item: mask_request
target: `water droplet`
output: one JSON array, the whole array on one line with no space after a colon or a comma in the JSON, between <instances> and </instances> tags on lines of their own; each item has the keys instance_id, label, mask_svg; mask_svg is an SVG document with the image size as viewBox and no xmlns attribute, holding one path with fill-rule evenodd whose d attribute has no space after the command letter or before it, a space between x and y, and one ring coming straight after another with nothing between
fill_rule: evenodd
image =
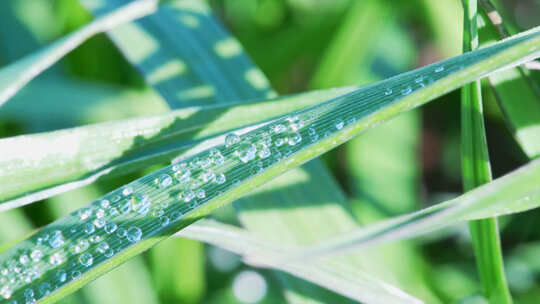
<instances>
[{"instance_id":1,"label":"water droplet","mask_svg":"<svg viewBox=\"0 0 540 304\"><path fill-rule=\"evenodd\" d=\"M246 163L255 158L257 150L255 146L256 145L254 145L250 143L242 143L239 147L235 152L236 155L239 159L241 162Z\"/></svg>"},{"instance_id":2,"label":"water droplet","mask_svg":"<svg viewBox=\"0 0 540 304\"><path fill-rule=\"evenodd\" d=\"M131 196L130 198L130 202L131 208L135 211L140 214L144 214L148 213L151 204L150 199L148 195L144 194L137 193L137 194ZM168 174L167 176L168 178L172 180Z\"/></svg>"},{"instance_id":3,"label":"water droplet","mask_svg":"<svg viewBox=\"0 0 540 304\"><path fill-rule=\"evenodd\" d=\"M343 129L344 125L345 127L345 122L344 124L343 119L339 118L334 121L334 126L339 130Z\"/></svg>"},{"instance_id":4,"label":"water droplet","mask_svg":"<svg viewBox=\"0 0 540 304\"><path fill-rule=\"evenodd\" d=\"M391 94L393 93L391 92L393 92L391 88L386 88L386 90L384 92L385 96L387 96Z\"/></svg>"},{"instance_id":5,"label":"water droplet","mask_svg":"<svg viewBox=\"0 0 540 304\"><path fill-rule=\"evenodd\" d=\"M282 133L286 131L286 127L284 125L280 124L277 124L272 127L272 131L276 134L278 134Z\"/></svg>"},{"instance_id":6,"label":"water droplet","mask_svg":"<svg viewBox=\"0 0 540 304\"><path fill-rule=\"evenodd\" d=\"M105 226L106 222L104 218L98 218L93 221L94 226L98 228L101 228Z\"/></svg>"},{"instance_id":7,"label":"water droplet","mask_svg":"<svg viewBox=\"0 0 540 304\"><path fill-rule=\"evenodd\" d=\"M87 267L92 265L93 261L93 255L88 252L86 252L80 255L82 256L79 257L79 261L82 265Z\"/></svg>"},{"instance_id":8,"label":"water droplet","mask_svg":"<svg viewBox=\"0 0 540 304\"><path fill-rule=\"evenodd\" d=\"M78 241L77 244L72 247L71 250L74 253L79 253L88 249L89 245L88 241L84 239L82 239Z\"/></svg>"},{"instance_id":9,"label":"water droplet","mask_svg":"<svg viewBox=\"0 0 540 304\"><path fill-rule=\"evenodd\" d=\"M289 129L293 132L295 132L302 128L304 126L304 122L298 117L300 116L294 115L296 116L288 117L287 120L289 124Z\"/></svg>"},{"instance_id":10,"label":"water droplet","mask_svg":"<svg viewBox=\"0 0 540 304\"><path fill-rule=\"evenodd\" d=\"M122 238L126 236L127 235L127 231L123 228L118 228L117 232L117 236L120 238Z\"/></svg>"},{"instance_id":11,"label":"water droplet","mask_svg":"<svg viewBox=\"0 0 540 304\"><path fill-rule=\"evenodd\" d=\"M225 138L225 143L226 147L229 147L239 142L240 141L240 137L237 135L233 133L229 133Z\"/></svg>"},{"instance_id":12,"label":"water droplet","mask_svg":"<svg viewBox=\"0 0 540 304\"><path fill-rule=\"evenodd\" d=\"M215 178L215 173L211 170L205 170L200 176L201 179L203 183L205 183L213 181Z\"/></svg>"},{"instance_id":13,"label":"water droplet","mask_svg":"<svg viewBox=\"0 0 540 304\"><path fill-rule=\"evenodd\" d=\"M112 257L114 254L114 250L111 248L109 248L104 254L105 257L108 258Z\"/></svg>"},{"instance_id":14,"label":"water droplet","mask_svg":"<svg viewBox=\"0 0 540 304\"><path fill-rule=\"evenodd\" d=\"M200 168L200 158L198 157L194 157L192 161L191 160L189 164L190 168L191 168L195 170L199 168Z\"/></svg>"},{"instance_id":15,"label":"water droplet","mask_svg":"<svg viewBox=\"0 0 540 304\"><path fill-rule=\"evenodd\" d=\"M109 200L105 199L100 202L100 206L105 209L109 208L110 207L110 203Z\"/></svg>"},{"instance_id":16,"label":"water droplet","mask_svg":"<svg viewBox=\"0 0 540 304\"><path fill-rule=\"evenodd\" d=\"M215 181L217 184L221 184L225 183L226 179L226 176L222 173L220 173L216 175Z\"/></svg>"},{"instance_id":17,"label":"water droplet","mask_svg":"<svg viewBox=\"0 0 540 304\"><path fill-rule=\"evenodd\" d=\"M117 208L115 206L113 209L112 207L109 211L109 216L111 217L115 217L119 215L120 214Z\"/></svg>"},{"instance_id":18,"label":"water droplet","mask_svg":"<svg viewBox=\"0 0 540 304\"><path fill-rule=\"evenodd\" d=\"M351 117L347 120L347 124L351 125L355 123L356 122L356 118L355 117Z\"/></svg>"},{"instance_id":19,"label":"water droplet","mask_svg":"<svg viewBox=\"0 0 540 304\"><path fill-rule=\"evenodd\" d=\"M19 262L24 265L28 264L30 261L30 257L29 259L28 255L24 254L19 257Z\"/></svg>"},{"instance_id":20,"label":"water droplet","mask_svg":"<svg viewBox=\"0 0 540 304\"><path fill-rule=\"evenodd\" d=\"M76 279L80 277L81 276L81 272L76 270L74 271L72 271L71 276L74 279Z\"/></svg>"},{"instance_id":21,"label":"water droplet","mask_svg":"<svg viewBox=\"0 0 540 304\"><path fill-rule=\"evenodd\" d=\"M100 242L103 238L99 235L94 235L90 237L89 240L92 243L96 243Z\"/></svg>"},{"instance_id":22,"label":"water droplet","mask_svg":"<svg viewBox=\"0 0 540 304\"><path fill-rule=\"evenodd\" d=\"M186 203L191 201L195 196L194 192L190 190L186 190L188 191L184 191L181 195L181 197Z\"/></svg>"},{"instance_id":23,"label":"water droplet","mask_svg":"<svg viewBox=\"0 0 540 304\"><path fill-rule=\"evenodd\" d=\"M288 138L288 144L291 146L293 146L301 142L302 138L300 134L296 132L291 134L290 134Z\"/></svg>"},{"instance_id":24,"label":"water droplet","mask_svg":"<svg viewBox=\"0 0 540 304\"><path fill-rule=\"evenodd\" d=\"M63 270L58 270L56 273L56 277L58 281L62 283L66 281L67 277L67 273Z\"/></svg>"},{"instance_id":25,"label":"water droplet","mask_svg":"<svg viewBox=\"0 0 540 304\"><path fill-rule=\"evenodd\" d=\"M30 256L33 261L36 262L40 261L43 256L43 254L39 249L35 249L31 252Z\"/></svg>"},{"instance_id":26,"label":"water droplet","mask_svg":"<svg viewBox=\"0 0 540 304\"><path fill-rule=\"evenodd\" d=\"M100 208L100 210L99 208L96 212L96 217L98 218L102 218L104 217L106 213L105 214L105 210Z\"/></svg>"},{"instance_id":27,"label":"water droplet","mask_svg":"<svg viewBox=\"0 0 540 304\"><path fill-rule=\"evenodd\" d=\"M45 282L40 285L39 290L40 296L42 296L42 297L47 295L51 292L51 288L50 284Z\"/></svg>"},{"instance_id":28,"label":"water droplet","mask_svg":"<svg viewBox=\"0 0 540 304\"><path fill-rule=\"evenodd\" d=\"M96 249L98 252L103 254L104 253L109 249L109 244L107 242L103 241L98 244Z\"/></svg>"},{"instance_id":29,"label":"water droplet","mask_svg":"<svg viewBox=\"0 0 540 304\"><path fill-rule=\"evenodd\" d=\"M412 92L412 88L410 86L406 87L407 88L401 90L401 94L404 95L408 95Z\"/></svg>"},{"instance_id":30,"label":"water droplet","mask_svg":"<svg viewBox=\"0 0 540 304\"><path fill-rule=\"evenodd\" d=\"M53 248L57 248L63 245L64 243L64 237L61 231L60 230L56 230L52 232L49 239L49 245Z\"/></svg>"},{"instance_id":31,"label":"water droplet","mask_svg":"<svg viewBox=\"0 0 540 304\"><path fill-rule=\"evenodd\" d=\"M190 179L191 175L191 171L189 170L185 170L183 171L179 171L174 174L174 176L178 181L180 184L187 183Z\"/></svg>"},{"instance_id":32,"label":"water droplet","mask_svg":"<svg viewBox=\"0 0 540 304\"><path fill-rule=\"evenodd\" d=\"M28 302L28 299L32 299L34 297L34 293L33 289L28 288L24 291L24 295Z\"/></svg>"},{"instance_id":33,"label":"water droplet","mask_svg":"<svg viewBox=\"0 0 540 304\"><path fill-rule=\"evenodd\" d=\"M53 265L59 265L65 262L65 259L63 255L59 252L56 252L50 256L49 259L49 263Z\"/></svg>"},{"instance_id":34,"label":"water droplet","mask_svg":"<svg viewBox=\"0 0 540 304\"><path fill-rule=\"evenodd\" d=\"M112 197L111 201L113 202L117 202L122 198L118 195L114 195L116 196Z\"/></svg>"},{"instance_id":35,"label":"water droplet","mask_svg":"<svg viewBox=\"0 0 540 304\"><path fill-rule=\"evenodd\" d=\"M80 209L78 212L80 220L84 221L90 217L92 213L92 209L88 208L82 208L84 209Z\"/></svg>"},{"instance_id":36,"label":"water droplet","mask_svg":"<svg viewBox=\"0 0 540 304\"><path fill-rule=\"evenodd\" d=\"M214 148L210 152L210 158L211 160L214 164L219 166L223 164L225 159L224 158L220 151Z\"/></svg>"},{"instance_id":37,"label":"water droplet","mask_svg":"<svg viewBox=\"0 0 540 304\"><path fill-rule=\"evenodd\" d=\"M167 174L161 174L156 180L156 184L157 184L159 188L165 188L171 185L173 181L171 177Z\"/></svg>"},{"instance_id":38,"label":"water droplet","mask_svg":"<svg viewBox=\"0 0 540 304\"><path fill-rule=\"evenodd\" d=\"M274 143L276 147L280 147L281 146L285 143L285 139L281 137L279 137L275 139Z\"/></svg>"},{"instance_id":39,"label":"water droplet","mask_svg":"<svg viewBox=\"0 0 540 304\"><path fill-rule=\"evenodd\" d=\"M201 189L197 190L196 194L197 198L202 199L206 197L206 193L204 189Z\"/></svg>"},{"instance_id":40,"label":"water droplet","mask_svg":"<svg viewBox=\"0 0 540 304\"><path fill-rule=\"evenodd\" d=\"M133 193L133 188L131 187L125 187L122 191L122 195L127 196L128 196Z\"/></svg>"},{"instance_id":41,"label":"water droplet","mask_svg":"<svg viewBox=\"0 0 540 304\"><path fill-rule=\"evenodd\" d=\"M440 66L435 69L435 73L438 73L444 71L444 66Z\"/></svg>"},{"instance_id":42,"label":"water droplet","mask_svg":"<svg viewBox=\"0 0 540 304\"><path fill-rule=\"evenodd\" d=\"M129 228L127 232L127 239L131 242L137 242L141 239L142 233L141 229L137 227L133 226Z\"/></svg>"},{"instance_id":43,"label":"water droplet","mask_svg":"<svg viewBox=\"0 0 540 304\"><path fill-rule=\"evenodd\" d=\"M8 285L4 285L0 290L0 295L5 299L9 299L11 297L12 293L12 291Z\"/></svg>"},{"instance_id":44,"label":"water droplet","mask_svg":"<svg viewBox=\"0 0 540 304\"><path fill-rule=\"evenodd\" d=\"M161 226L166 226L168 225L170 221L168 217L166 216L161 216L159 219Z\"/></svg>"},{"instance_id":45,"label":"water droplet","mask_svg":"<svg viewBox=\"0 0 540 304\"><path fill-rule=\"evenodd\" d=\"M95 232L95 226L91 223L86 223L84 226L84 230L86 234L93 234L91 233Z\"/></svg>"}]
</instances>

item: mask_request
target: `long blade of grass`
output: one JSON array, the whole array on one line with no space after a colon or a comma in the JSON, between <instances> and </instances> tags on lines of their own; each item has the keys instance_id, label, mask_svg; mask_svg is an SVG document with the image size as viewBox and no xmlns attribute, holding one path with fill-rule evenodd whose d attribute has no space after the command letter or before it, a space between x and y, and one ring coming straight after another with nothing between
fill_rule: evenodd
<instances>
[{"instance_id":1,"label":"long blade of grass","mask_svg":"<svg viewBox=\"0 0 540 304\"><path fill-rule=\"evenodd\" d=\"M152 85L164 98L171 108L197 106L243 100L258 99L275 96L262 72L251 64L238 41L223 29L217 21L205 1L191 0L176 0L162 3L156 13L131 23L126 24L108 32L109 36L128 60L141 72L148 84ZM80 0L82 4L94 14L98 14L102 8L94 5L94 0ZM111 7L122 6L123 0L108 0L103 3Z\"/></svg>"},{"instance_id":2,"label":"long blade of grass","mask_svg":"<svg viewBox=\"0 0 540 304\"><path fill-rule=\"evenodd\" d=\"M534 158L540 155L540 87L530 76L530 72L522 67L515 67L492 75L488 78L497 101L515 138L525 153L530 158ZM479 3L482 7L483 26L479 28L480 35L479 40L481 46L488 45L498 40L509 36L507 27L503 19L489 0L480 0Z\"/></svg>"},{"instance_id":3,"label":"long blade of grass","mask_svg":"<svg viewBox=\"0 0 540 304\"><path fill-rule=\"evenodd\" d=\"M463 87L461 93L461 147L463 186L465 192L491 181L491 172L485 132L480 81L478 80ZM497 222L496 217L468 222L479 275L484 294L489 301L495 303L512 303L505 276ZM477 0L463 0L464 15L463 46L463 52L469 52L478 48L479 40L477 26L478 22Z\"/></svg>"},{"instance_id":4,"label":"long blade of grass","mask_svg":"<svg viewBox=\"0 0 540 304\"><path fill-rule=\"evenodd\" d=\"M465 221L478 220L509 214L522 212L540 207L540 188L538 184L540 177L540 161L536 160L513 172L474 189L456 198L416 212L381 221L358 229L342 236L336 237L300 250L289 257L280 257L279 262L302 260L308 258L316 258L331 254L342 254L352 250L357 250L381 244L393 242L423 235L439 229ZM257 263L257 257L250 257L253 263Z\"/></svg>"},{"instance_id":5,"label":"long blade of grass","mask_svg":"<svg viewBox=\"0 0 540 304\"><path fill-rule=\"evenodd\" d=\"M197 140L250 124L262 121L329 100L354 90L354 87L313 92L245 104L227 104L211 107L195 107L179 110L166 114L108 122L58 131L0 139L0 167L5 169L0 171L0 200L0 212L34 202L74 188L86 185L105 175L112 177L164 161L168 162L181 152L193 146ZM44 148L39 150L31 149L36 143ZM61 145L44 145L51 142L61 142ZM208 117L220 117L210 122L206 121ZM112 140L110 130L115 130ZM66 146L70 147L69 151L63 150ZM24 160L33 159L30 163Z\"/></svg>"},{"instance_id":6,"label":"long blade of grass","mask_svg":"<svg viewBox=\"0 0 540 304\"><path fill-rule=\"evenodd\" d=\"M44 48L0 69L0 106L3 104L21 89L26 84L43 71L52 65L68 53L93 35L106 31L118 25L138 18L151 13L156 9L157 4L157 0L135 0L121 6L112 11L108 11L86 26L68 35Z\"/></svg>"},{"instance_id":7,"label":"long blade of grass","mask_svg":"<svg viewBox=\"0 0 540 304\"><path fill-rule=\"evenodd\" d=\"M14 280L1 287L0 296L17 300L38 299L46 304L59 299L186 226L207 215L220 206L229 203L269 180L339 145L365 129L404 111L414 108L495 70L516 65L540 55L540 34L537 28L490 47L472 52L432 65L415 70L360 89L327 102L258 126L244 134L233 134L216 138L221 144L183 159L178 163L166 167L117 189L83 208L46 226L32 236L0 254L0 262L8 264L7 278ZM538 168L538 161L518 172L518 177L529 173L528 180L523 180L499 198L526 193L532 183L537 190L535 171L530 168ZM18 268L20 257L29 253L28 263ZM69 271L64 280L58 280L58 271ZM27 290L40 290L44 291L30 294ZM18 276L20 270L30 276ZM392 89L391 95L384 93ZM497 186L504 188L500 181Z\"/></svg>"},{"instance_id":8,"label":"long blade of grass","mask_svg":"<svg viewBox=\"0 0 540 304\"><path fill-rule=\"evenodd\" d=\"M312 262L298 262L287 264L274 263L278 257L284 255L286 247L279 244L260 240L247 230L210 220L201 220L175 234L176 237L183 237L201 241L220 247L245 257L257 256L264 257L265 264L271 268L281 270L327 288L363 303L422 303L422 301L414 298L400 290L379 280L355 267L351 267L349 261L342 259L331 259L325 258L315 262L313 266ZM327 273L333 273L334 277L329 277Z\"/></svg>"}]
</instances>

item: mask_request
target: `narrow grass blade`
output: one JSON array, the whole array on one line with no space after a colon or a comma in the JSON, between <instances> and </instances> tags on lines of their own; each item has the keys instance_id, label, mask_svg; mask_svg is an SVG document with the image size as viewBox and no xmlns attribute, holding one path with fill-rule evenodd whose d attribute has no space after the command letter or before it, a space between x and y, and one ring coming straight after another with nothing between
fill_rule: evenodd
<instances>
[{"instance_id":1,"label":"narrow grass blade","mask_svg":"<svg viewBox=\"0 0 540 304\"><path fill-rule=\"evenodd\" d=\"M315 262L299 262L287 264L272 263L277 257L282 256L285 252L286 247L276 243L261 240L248 231L240 228L210 220L202 220L187 227L175 235L201 241L220 247L245 257L257 256L262 258L266 266L286 272L327 288L336 292L363 303L423 303L418 299L414 298L402 291L377 279L372 275L363 271L357 267L352 267L347 259L330 259L326 258Z\"/></svg>"},{"instance_id":2,"label":"narrow grass blade","mask_svg":"<svg viewBox=\"0 0 540 304\"><path fill-rule=\"evenodd\" d=\"M0 106L15 94L25 85L36 76L56 62L76 47L93 35L106 31L118 25L138 18L151 13L156 9L157 4L157 0L135 0L119 7L115 10L107 12L83 28L57 41L33 54L27 56L5 67L0 70Z\"/></svg>"},{"instance_id":3,"label":"narrow grass blade","mask_svg":"<svg viewBox=\"0 0 540 304\"><path fill-rule=\"evenodd\" d=\"M491 181L491 172L485 132L480 80L463 86L461 93L461 150L463 185L464 191L468 191ZM506 281L504 270L502 254L496 217L468 222L478 271L484 294L489 301L495 303L513 303ZM479 40L477 27L478 23L477 0L463 0L464 16L463 52L469 52L478 48Z\"/></svg>"},{"instance_id":4,"label":"narrow grass blade","mask_svg":"<svg viewBox=\"0 0 540 304\"><path fill-rule=\"evenodd\" d=\"M17 267L21 255L30 254L30 261L20 269L28 276L21 277L10 267L6 276L15 280L3 286L0 295L15 300L39 299L42 303L49 303L59 299L146 249L218 208L235 200L273 178L335 147L368 128L397 114L411 109L498 69L509 67L540 55L540 36L538 28L490 47L418 69L354 91L343 96L258 126L243 134L232 134L215 138L222 143L181 160L177 163L166 167L115 190L85 207L46 226L29 238L0 254L0 262ZM512 198L537 189L538 161L531 165L498 183L489 184L508 191L498 195L499 199ZM515 176L527 176L509 189L503 187L516 180ZM59 271L69 271L69 276L59 281L57 275ZM30 294L29 289L37 290L46 283L43 292ZM531 207L531 203L526 203L522 210ZM394 94L384 94L389 88Z\"/></svg>"},{"instance_id":5,"label":"narrow grass blade","mask_svg":"<svg viewBox=\"0 0 540 304\"><path fill-rule=\"evenodd\" d=\"M181 152L194 145L194 141L246 125L262 121L329 100L342 95L355 89L348 88L319 91L290 96L267 101L244 104L227 104L210 107L196 107L173 111L167 114L116 121L39 134L0 139L0 167L5 169L0 171L0 191L0 212L34 202L68 190L89 184L105 174L111 177L161 162L168 162ZM61 144L55 146L43 143L57 142ZM38 150L32 149L36 145L43 146ZM209 123L208 117L218 117ZM114 130L112 142L110 130ZM71 147L69 151L63 150L67 146ZM29 163L23 159L34 159Z\"/></svg>"},{"instance_id":6,"label":"narrow grass blade","mask_svg":"<svg viewBox=\"0 0 540 304\"><path fill-rule=\"evenodd\" d=\"M289 261L293 262L299 259L314 258L332 254L342 254L352 250L357 250L377 245L411 238L427 234L433 231L465 221L477 220L522 212L540 207L540 188L538 184L540 177L540 160L535 160L529 164L509 174L474 189L456 198L413 213L381 221L358 229L345 235L336 237L303 249L298 253L288 257L281 257L280 262ZM252 260L257 260L257 257L252 257Z\"/></svg>"},{"instance_id":7,"label":"narrow grass blade","mask_svg":"<svg viewBox=\"0 0 540 304\"><path fill-rule=\"evenodd\" d=\"M534 158L540 155L540 87L530 76L530 72L522 67L516 67L516 68L503 71L492 75L488 78L494 93L496 99L509 126L517 141L525 153L530 158ZM503 19L489 0L480 0L479 3L482 7L481 15L483 19L482 25L479 29L479 40L481 46L488 45L498 40L509 36L507 27Z\"/></svg>"}]
</instances>

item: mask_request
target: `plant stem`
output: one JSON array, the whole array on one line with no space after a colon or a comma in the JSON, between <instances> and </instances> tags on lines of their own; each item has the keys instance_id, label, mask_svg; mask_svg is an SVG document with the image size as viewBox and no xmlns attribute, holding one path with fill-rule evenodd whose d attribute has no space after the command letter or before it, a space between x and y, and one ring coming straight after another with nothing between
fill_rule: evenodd
<instances>
[{"instance_id":1,"label":"plant stem","mask_svg":"<svg viewBox=\"0 0 540 304\"><path fill-rule=\"evenodd\" d=\"M461 122L462 126L462 171L464 191L468 191L492 180L483 116L481 89L480 81L476 81L463 87L461 92L462 102ZM472 239L474 252L483 292L489 303L513 303L507 284L505 276L497 222L496 217L468 222ZM477 0L463 0L464 14L463 51L467 52L478 48L477 13Z\"/></svg>"}]
</instances>

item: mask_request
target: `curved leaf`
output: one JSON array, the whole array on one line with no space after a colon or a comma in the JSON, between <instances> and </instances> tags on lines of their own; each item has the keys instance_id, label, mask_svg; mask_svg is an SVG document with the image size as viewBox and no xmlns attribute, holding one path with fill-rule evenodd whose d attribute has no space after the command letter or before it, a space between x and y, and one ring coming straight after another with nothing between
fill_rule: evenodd
<instances>
[{"instance_id":1,"label":"curved leaf","mask_svg":"<svg viewBox=\"0 0 540 304\"><path fill-rule=\"evenodd\" d=\"M157 0L135 0L123 5L114 10L107 12L86 26L68 35L46 47L7 66L0 69L0 106L15 94L25 85L31 80L43 71L48 68L68 53L93 35L106 31L118 25L143 16L153 12L156 8L157 4Z\"/></svg>"}]
</instances>

